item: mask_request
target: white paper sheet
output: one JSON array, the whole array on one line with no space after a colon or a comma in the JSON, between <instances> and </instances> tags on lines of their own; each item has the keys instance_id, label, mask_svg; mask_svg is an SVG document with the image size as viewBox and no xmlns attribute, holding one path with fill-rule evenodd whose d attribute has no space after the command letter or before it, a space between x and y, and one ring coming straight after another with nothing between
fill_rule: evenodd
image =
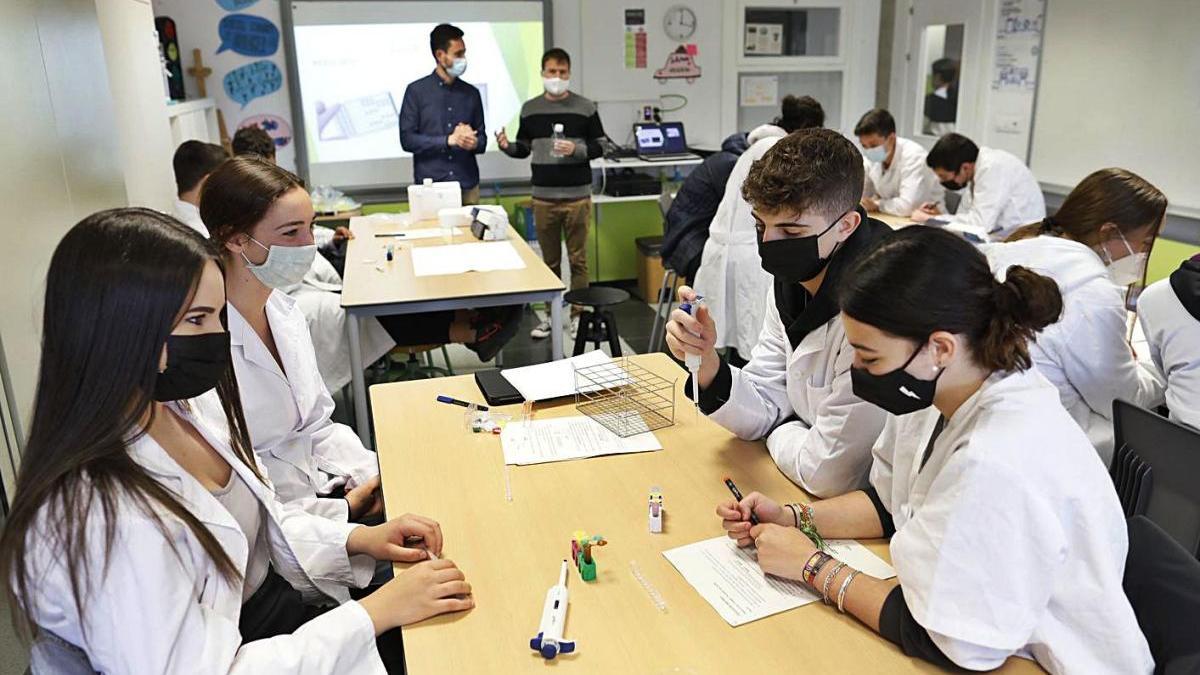
<instances>
[{"instance_id":1,"label":"white paper sheet","mask_svg":"<svg viewBox=\"0 0 1200 675\"><path fill-rule=\"evenodd\" d=\"M618 437L600 424L585 416L572 416L532 421L527 431L524 424L518 421L507 425L501 433L501 439L505 463L523 465L572 460L618 454L636 453L661 450L662 446L651 431L624 438Z\"/></svg>"},{"instance_id":2,"label":"white paper sheet","mask_svg":"<svg viewBox=\"0 0 1200 675\"><path fill-rule=\"evenodd\" d=\"M472 271L488 271L522 269L527 265L508 241L416 247L412 249L414 276L426 276L456 274Z\"/></svg>"},{"instance_id":3,"label":"white paper sheet","mask_svg":"<svg viewBox=\"0 0 1200 675\"><path fill-rule=\"evenodd\" d=\"M663 554L684 577L687 582L732 626L738 626L820 600L820 596L801 582L783 579L765 574L758 565L756 551L752 548L741 549L726 535L667 550ZM854 540L826 540L832 555L865 574L883 579L895 576L894 570L887 563Z\"/></svg>"},{"instance_id":4,"label":"white paper sheet","mask_svg":"<svg viewBox=\"0 0 1200 675\"><path fill-rule=\"evenodd\" d=\"M580 355L536 365L501 370L501 375L520 392L523 398L532 401L540 401L573 395L576 391L574 369L612 363L611 358L601 350L595 350Z\"/></svg>"},{"instance_id":5,"label":"white paper sheet","mask_svg":"<svg viewBox=\"0 0 1200 675\"><path fill-rule=\"evenodd\" d=\"M376 233L375 238L381 242L393 242L442 237L447 233L439 227L433 228L420 228L398 229L391 231ZM463 228L454 227L452 234L455 236L461 236L464 232Z\"/></svg>"}]
</instances>

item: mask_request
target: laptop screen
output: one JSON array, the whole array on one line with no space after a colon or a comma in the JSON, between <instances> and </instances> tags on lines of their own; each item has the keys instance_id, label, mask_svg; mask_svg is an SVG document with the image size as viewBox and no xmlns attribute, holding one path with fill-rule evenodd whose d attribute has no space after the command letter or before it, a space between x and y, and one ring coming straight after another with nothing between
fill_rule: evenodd
<instances>
[{"instance_id":1,"label":"laptop screen","mask_svg":"<svg viewBox=\"0 0 1200 675\"><path fill-rule=\"evenodd\" d=\"M687 146L682 122L668 122L660 124L636 124L634 130L635 141L638 152L642 154L664 154L687 153Z\"/></svg>"}]
</instances>

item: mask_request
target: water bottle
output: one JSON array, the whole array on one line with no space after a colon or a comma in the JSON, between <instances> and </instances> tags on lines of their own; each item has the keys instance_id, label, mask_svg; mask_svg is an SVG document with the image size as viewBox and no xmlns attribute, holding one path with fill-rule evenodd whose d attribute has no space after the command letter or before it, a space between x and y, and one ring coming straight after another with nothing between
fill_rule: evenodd
<instances>
[{"instance_id":1,"label":"water bottle","mask_svg":"<svg viewBox=\"0 0 1200 675\"><path fill-rule=\"evenodd\" d=\"M564 141L565 137L563 131L564 128L562 123L557 123L553 125L553 132L551 138L552 143L551 154L556 157L562 157L566 155L558 150L557 145L559 141Z\"/></svg>"}]
</instances>

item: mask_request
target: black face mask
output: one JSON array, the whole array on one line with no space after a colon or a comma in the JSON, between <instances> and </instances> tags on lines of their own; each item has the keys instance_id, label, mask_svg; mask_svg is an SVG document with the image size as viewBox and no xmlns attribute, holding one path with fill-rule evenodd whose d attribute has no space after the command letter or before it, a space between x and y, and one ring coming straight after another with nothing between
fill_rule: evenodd
<instances>
[{"instance_id":1,"label":"black face mask","mask_svg":"<svg viewBox=\"0 0 1200 675\"><path fill-rule=\"evenodd\" d=\"M820 257L818 240L836 225L849 211L837 218L819 234L805 237L788 238L765 242L761 231L755 229L762 268L778 280L789 283L796 283L810 280L817 276L827 265L833 254L825 258Z\"/></svg>"},{"instance_id":2,"label":"black face mask","mask_svg":"<svg viewBox=\"0 0 1200 675\"><path fill-rule=\"evenodd\" d=\"M924 348L920 346L907 361L897 369L881 375L873 375L865 369L851 367L852 390L854 394L864 401L871 403L894 415L904 415L927 408L933 404L937 381L944 370L938 372L933 380L921 380L906 372L907 367Z\"/></svg>"},{"instance_id":3,"label":"black face mask","mask_svg":"<svg viewBox=\"0 0 1200 675\"><path fill-rule=\"evenodd\" d=\"M167 340L167 368L158 374L153 395L154 400L161 402L191 399L214 388L227 368L229 362L230 337L228 332L193 335L168 335Z\"/></svg>"},{"instance_id":4,"label":"black face mask","mask_svg":"<svg viewBox=\"0 0 1200 675\"><path fill-rule=\"evenodd\" d=\"M959 183L953 180L949 180L945 181L941 181L939 184L947 190L955 192L961 190L965 187L965 183Z\"/></svg>"}]
</instances>

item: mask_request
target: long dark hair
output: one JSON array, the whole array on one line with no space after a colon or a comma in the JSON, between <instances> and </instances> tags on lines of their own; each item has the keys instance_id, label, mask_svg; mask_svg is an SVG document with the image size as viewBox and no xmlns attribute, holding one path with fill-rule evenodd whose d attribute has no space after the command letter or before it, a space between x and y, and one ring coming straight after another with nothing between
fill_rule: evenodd
<instances>
[{"instance_id":1,"label":"long dark hair","mask_svg":"<svg viewBox=\"0 0 1200 675\"><path fill-rule=\"evenodd\" d=\"M1107 223L1112 223L1125 235L1150 225L1155 226L1155 234L1164 217L1168 203L1166 196L1155 186L1133 172L1119 168L1106 168L1094 172L1086 177L1071 191L1057 211L1040 222L1024 226L1010 235L1007 240L1012 241L1048 234L1068 237L1092 247L1100 244L1100 228Z\"/></svg>"},{"instance_id":2,"label":"long dark hair","mask_svg":"<svg viewBox=\"0 0 1200 675\"><path fill-rule=\"evenodd\" d=\"M1062 311L1062 297L1055 282L1022 266L1009 266L1004 283L995 278L984 255L977 248L948 231L925 227L908 227L893 234L871 253L861 259L844 279L840 294L841 309L846 315L895 336L921 342L938 329L966 336L976 364L991 371L1025 370L1032 366L1027 344L1041 329L1057 321Z\"/></svg>"},{"instance_id":3,"label":"long dark hair","mask_svg":"<svg viewBox=\"0 0 1200 675\"><path fill-rule=\"evenodd\" d=\"M199 208L201 217L209 230L213 241L224 251L224 244L239 234L249 233L264 217L275 201L293 189L304 188L304 183L299 177L271 162L252 156L242 156L228 160L210 174L202 189Z\"/></svg>"},{"instance_id":4,"label":"long dark hair","mask_svg":"<svg viewBox=\"0 0 1200 675\"><path fill-rule=\"evenodd\" d=\"M192 298L207 260L223 265L214 248L201 236L169 216L148 209L130 208L98 212L82 220L65 235L52 256L47 277L40 369L29 436L19 473L13 507L0 541L0 569L16 623L33 636L37 631L33 615L29 542L40 536L53 547L50 558L63 561L68 571L74 603L80 614L89 588L104 581L86 577L93 508L101 509L104 527L105 570L111 553L122 496L129 499L171 539L156 506L168 511L190 529L227 581L238 578L237 568L212 534L176 496L139 466L128 453L128 444L145 434L154 410L152 397L163 346ZM262 479L254 462L232 363L217 387L228 422L232 451Z\"/></svg>"}]
</instances>

